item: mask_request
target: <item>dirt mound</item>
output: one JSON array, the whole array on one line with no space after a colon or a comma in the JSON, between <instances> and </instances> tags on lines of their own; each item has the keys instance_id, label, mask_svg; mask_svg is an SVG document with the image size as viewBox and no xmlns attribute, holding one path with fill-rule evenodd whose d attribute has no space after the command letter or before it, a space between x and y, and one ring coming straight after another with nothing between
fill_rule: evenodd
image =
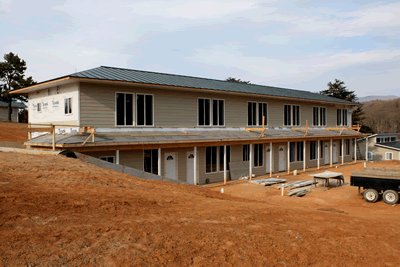
<instances>
[{"instance_id":1,"label":"dirt mound","mask_svg":"<svg viewBox=\"0 0 400 267\"><path fill-rule=\"evenodd\" d=\"M400 229L398 222L386 221L381 218L374 220L363 220L350 214L342 213L340 208L319 210L304 208L300 210L266 200L244 199L197 187L144 180L96 167L76 159L65 158L61 156L29 155L10 153L0 153L0 263L6 266L53 266L57 265L80 266L219 266L358 266L372 263L376 266L398 266L397 256L400 247L397 235Z\"/></svg>"}]
</instances>

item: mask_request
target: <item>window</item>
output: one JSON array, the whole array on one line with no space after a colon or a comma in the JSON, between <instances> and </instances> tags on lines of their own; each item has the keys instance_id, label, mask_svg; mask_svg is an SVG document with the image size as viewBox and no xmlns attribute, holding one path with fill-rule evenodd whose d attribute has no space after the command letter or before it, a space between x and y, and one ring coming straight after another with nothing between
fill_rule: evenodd
<instances>
[{"instance_id":1,"label":"window","mask_svg":"<svg viewBox=\"0 0 400 267\"><path fill-rule=\"evenodd\" d=\"M313 126L326 126L326 108L324 107L313 107Z\"/></svg>"},{"instance_id":2,"label":"window","mask_svg":"<svg viewBox=\"0 0 400 267\"><path fill-rule=\"evenodd\" d=\"M376 138L376 143L381 143L381 138Z\"/></svg>"},{"instance_id":3,"label":"window","mask_svg":"<svg viewBox=\"0 0 400 267\"><path fill-rule=\"evenodd\" d=\"M310 160L315 160L317 158L316 155L317 149L316 145L316 141L310 141Z\"/></svg>"},{"instance_id":4,"label":"window","mask_svg":"<svg viewBox=\"0 0 400 267\"><path fill-rule=\"evenodd\" d=\"M341 109L337 109L337 126L343 125L342 124L342 111Z\"/></svg>"},{"instance_id":5,"label":"window","mask_svg":"<svg viewBox=\"0 0 400 267\"><path fill-rule=\"evenodd\" d=\"M147 172L155 174L159 175L158 174L158 149L153 149L149 150L144 150L144 171Z\"/></svg>"},{"instance_id":6,"label":"window","mask_svg":"<svg viewBox=\"0 0 400 267\"><path fill-rule=\"evenodd\" d=\"M212 102L213 100L213 126L223 126L225 125L224 120L224 109L225 111L224 104L224 100L213 99Z\"/></svg>"},{"instance_id":7,"label":"window","mask_svg":"<svg viewBox=\"0 0 400 267\"><path fill-rule=\"evenodd\" d=\"M290 146L289 147L290 151L289 152L290 158L290 162L296 162L296 143L294 142L290 142Z\"/></svg>"},{"instance_id":8,"label":"window","mask_svg":"<svg viewBox=\"0 0 400 267\"><path fill-rule=\"evenodd\" d=\"M368 160L373 160L373 153L372 152L368 152Z\"/></svg>"},{"instance_id":9,"label":"window","mask_svg":"<svg viewBox=\"0 0 400 267\"><path fill-rule=\"evenodd\" d=\"M391 137L391 141L390 139L391 142L396 142L396 137Z\"/></svg>"},{"instance_id":10,"label":"window","mask_svg":"<svg viewBox=\"0 0 400 267\"><path fill-rule=\"evenodd\" d=\"M133 103L134 95L130 93L116 93L116 125L119 126L130 126L134 125L134 108Z\"/></svg>"},{"instance_id":11,"label":"window","mask_svg":"<svg viewBox=\"0 0 400 267\"><path fill-rule=\"evenodd\" d=\"M392 160L393 158L393 153L391 152L386 152L385 155L385 159L388 160Z\"/></svg>"},{"instance_id":12,"label":"window","mask_svg":"<svg viewBox=\"0 0 400 267\"><path fill-rule=\"evenodd\" d=\"M102 156L104 157L100 157L100 160L106 161L107 162L114 163L114 157L112 156Z\"/></svg>"},{"instance_id":13,"label":"window","mask_svg":"<svg viewBox=\"0 0 400 267\"><path fill-rule=\"evenodd\" d=\"M250 157L250 146L248 143L247 145L243 145L243 161L249 161Z\"/></svg>"},{"instance_id":14,"label":"window","mask_svg":"<svg viewBox=\"0 0 400 267\"><path fill-rule=\"evenodd\" d=\"M200 98L198 100L198 125L201 126L210 126L210 99L206 99Z\"/></svg>"},{"instance_id":15,"label":"window","mask_svg":"<svg viewBox=\"0 0 400 267\"><path fill-rule=\"evenodd\" d=\"M324 143L322 139L320 142L320 158L324 158L324 152L323 154L324 150Z\"/></svg>"},{"instance_id":16,"label":"window","mask_svg":"<svg viewBox=\"0 0 400 267\"><path fill-rule=\"evenodd\" d=\"M347 126L348 124L348 113L347 109L343 109L343 119L342 121L344 126Z\"/></svg>"},{"instance_id":17,"label":"window","mask_svg":"<svg viewBox=\"0 0 400 267\"><path fill-rule=\"evenodd\" d=\"M217 146L213 146L209 147L206 147L206 173L213 173L217 172Z\"/></svg>"},{"instance_id":18,"label":"window","mask_svg":"<svg viewBox=\"0 0 400 267\"><path fill-rule=\"evenodd\" d=\"M263 144L254 144L254 167L259 167L263 166Z\"/></svg>"},{"instance_id":19,"label":"window","mask_svg":"<svg viewBox=\"0 0 400 267\"><path fill-rule=\"evenodd\" d=\"M284 126L299 126L300 124L300 106L296 105L284 105Z\"/></svg>"},{"instance_id":20,"label":"window","mask_svg":"<svg viewBox=\"0 0 400 267\"><path fill-rule=\"evenodd\" d=\"M297 161L301 161L301 163L304 159L304 143L302 142L297 142Z\"/></svg>"},{"instance_id":21,"label":"window","mask_svg":"<svg viewBox=\"0 0 400 267\"><path fill-rule=\"evenodd\" d=\"M72 114L72 98L65 98L64 101L64 114Z\"/></svg>"},{"instance_id":22,"label":"window","mask_svg":"<svg viewBox=\"0 0 400 267\"><path fill-rule=\"evenodd\" d=\"M268 123L267 119L268 111L268 104L266 103L248 102L248 126L262 126L263 124L263 119L265 115L265 125L269 124Z\"/></svg>"},{"instance_id":23,"label":"window","mask_svg":"<svg viewBox=\"0 0 400 267\"><path fill-rule=\"evenodd\" d=\"M350 147L351 149L350 144L350 139L346 139L345 142L345 155L348 156L350 155Z\"/></svg>"},{"instance_id":24,"label":"window","mask_svg":"<svg viewBox=\"0 0 400 267\"><path fill-rule=\"evenodd\" d=\"M137 125L140 126L153 126L153 113L154 115L153 108L153 95L137 94Z\"/></svg>"},{"instance_id":25,"label":"window","mask_svg":"<svg viewBox=\"0 0 400 267\"><path fill-rule=\"evenodd\" d=\"M223 172L224 170L224 146L220 146L219 149L219 170ZM226 158L227 166L227 170L231 169L229 167L231 153L230 152L230 147L228 144L226 147L227 154Z\"/></svg>"},{"instance_id":26,"label":"window","mask_svg":"<svg viewBox=\"0 0 400 267\"><path fill-rule=\"evenodd\" d=\"M340 140L340 145L339 150L340 152L339 151L339 156L342 157L342 149L343 139Z\"/></svg>"},{"instance_id":27,"label":"window","mask_svg":"<svg viewBox=\"0 0 400 267\"><path fill-rule=\"evenodd\" d=\"M42 103L38 103L37 106L37 111L40 112L42 111L41 104Z\"/></svg>"},{"instance_id":28,"label":"window","mask_svg":"<svg viewBox=\"0 0 400 267\"><path fill-rule=\"evenodd\" d=\"M319 108L317 107L313 107L313 126L318 126L319 124Z\"/></svg>"},{"instance_id":29,"label":"window","mask_svg":"<svg viewBox=\"0 0 400 267\"><path fill-rule=\"evenodd\" d=\"M320 107L320 124L318 125L322 126L326 126L326 108L324 107Z\"/></svg>"}]
</instances>

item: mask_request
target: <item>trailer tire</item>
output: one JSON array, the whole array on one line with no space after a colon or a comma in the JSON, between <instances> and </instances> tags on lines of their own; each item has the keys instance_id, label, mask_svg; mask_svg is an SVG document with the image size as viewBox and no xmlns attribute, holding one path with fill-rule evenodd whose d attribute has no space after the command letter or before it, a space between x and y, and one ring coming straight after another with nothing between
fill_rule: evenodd
<instances>
[{"instance_id":1,"label":"trailer tire","mask_svg":"<svg viewBox=\"0 0 400 267\"><path fill-rule=\"evenodd\" d=\"M379 199L379 194L377 190L373 189L368 189L364 191L364 198L367 202L374 203Z\"/></svg>"},{"instance_id":2,"label":"trailer tire","mask_svg":"<svg viewBox=\"0 0 400 267\"><path fill-rule=\"evenodd\" d=\"M399 200L399 196L398 192L397 192L393 190L386 190L383 195L383 199L385 203L390 204L392 205L397 203Z\"/></svg>"}]
</instances>

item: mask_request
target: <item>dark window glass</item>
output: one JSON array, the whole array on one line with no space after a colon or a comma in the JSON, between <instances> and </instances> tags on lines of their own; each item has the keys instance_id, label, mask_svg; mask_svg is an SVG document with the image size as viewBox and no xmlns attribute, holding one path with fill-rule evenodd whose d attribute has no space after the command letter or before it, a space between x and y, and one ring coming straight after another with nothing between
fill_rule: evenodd
<instances>
[{"instance_id":1,"label":"dark window glass","mask_svg":"<svg viewBox=\"0 0 400 267\"><path fill-rule=\"evenodd\" d=\"M125 125L125 120L124 99L124 94L118 93L116 94L117 116L117 125Z\"/></svg>"},{"instance_id":2,"label":"dark window glass","mask_svg":"<svg viewBox=\"0 0 400 267\"><path fill-rule=\"evenodd\" d=\"M219 149L220 149L219 154L219 162L220 166L219 170L222 171L224 171L224 146L220 146ZM226 146L227 154L226 158L227 164L227 170L229 170L230 156L230 146L228 145Z\"/></svg>"},{"instance_id":3,"label":"dark window glass","mask_svg":"<svg viewBox=\"0 0 400 267\"><path fill-rule=\"evenodd\" d=\"M316 141L310 141L310 160L315 160L316 158Z\"/></svg>"},{"instance_id":4,"label":"dark window glass","mask_svg":"<svg viewBox=\"0 0 400 267\"><path fill-rule=\"evenodd\" d=\"M339 149L340 151L339 156L342 156L342 148L343 140L340 140L340 145Z\"/></svg>"},{"instance_id":5,"label":"dark window glass","mask_svg":"<svg viewBox=\"0 0 400 267\"><path fill-rule=\"evenodd\" d=\"M290 162L295 162L296 160L296 143L294 142L290 142Z\"/></svg>"},{"instance_id":6,"label":"dark window glass","mask_svg":"<svg viewBox=\"0 0 400 267\"><path fill-rule=\"evenodd\" d=\"M225 124L224 121L224 102L223 100L219 100L219 125L222 126Z\"/></svg>"},{"instance_id":7,"label":"dark window glass","mask_svg":"<svg viewBox=\"0 0 400 267\"><path fill-rule=\"evenodd\" d=\"M151 158L151 150L144 150L144 171L147 172L151 173L151 167L152 163Z\"/></svg>"},{"instance_id":8,"label":"dark window glass","mask_svg":"<svg viewBox=\"0 0 400 267\"><path fill-rule=\"evenodd\" d=\"M214 146L212 148L212 172L216 172L217 170L217 148L218 147Z\"/></svg>"},{"instance_id":9,"label":"dark window glass","mask_svg":"<svg viewBox=\"0 0 400 267\"><path fill-rule=\"evenodd\" d=\"M339 127L342 123L342 111L341 109L337 109L337 124Z\"/></svg>"},{"instance_id":10,"label":"dark window glass","mask_svg":"<svg viewBox=\"0 0 400 267\"><path fill-rule=\"evenodd\" d=\"M212 172L211 169L211 147L206 147L206 173L210 173Z\"/></svg>"},{"instance_id":11,"label":"dark window glass","mask_svg":"<svg viewBox=\"0 0 400 267\"><path fill-rule=\"evenodd\" d=\"M251 110L252 112L252 107L251 102L248 102L248 124L249 126L252 125L252 114Z\"/></svg>"},{"instance_id":12,"label":"dark window glass","mask_svg":"<svg viewBox=\"0 0 400 267\"><path fill-rule=\"evenodd\" d=\"M139 95L138 93L137 98L137 125L139 125L143 126L145 122L145 120L144 115L145 117L144 110L144 95Z\"/></svg>"},{"instance_id":13,"label":"dark window glass","mask_svg":"<svg viewBox=\"0 0 400 267\"><path fill-rule=\"evenodd\" d=\"M347 126L348 124L348 116L347 109L343 109L343 119L342 121L344 126Z\"/></svg>"},{"instance_id":14,"label":"dark window glass","mask_svg":"<svg viewBox=\"0 0 400 267\"><path fill-rule=\"evenodd\" d=\"M152 155L152 173L157 175L158 173L158 149L153 149L152 151L151 149Z\"/></svg>"},{"instance_id":15,"label":"dark window glass","mask_svg":"<svg viewBox=\"0 0 400 267\"><path fill-rule=\"evenodd\" d=\"M263 144L255 144L254 147L254 167L258 167L263 166Z\"/></svg>"},{"instance_id":16,"label":"dark window glass","mask_svg":"<svg viewBox=\"0 0 400 267\"><path fill-rule=\"evenodd\" d=\"M303 161L304 159L304 143L302 142L297 142L297 161Z\"/></svg>"},{"instance_id":17,"label":"dark window glass","mask_svg":"<svg viewBox=\"0 0 400 267\"><path fill-rule=\"evenodd\" d=\"M258 119L258 125L260 125L260 127L263 123L263 114L264 116L263 111L264 111L263 108L263 103L258 103L258 114L259 112Z\"/></svg>"},{"instance_id":18,"label":"dark window glass","mask_svg":"<svg viewBox=\"0 0 400 267\"><path fill-rule=\"evenodd\" d=\"M320 110L320 124L321 126L325 126L326 124L326 108L321 107Z\"/></svg>"},{"instance_id":19,"label":"dark window glass","mask_svg":"<svg viewBox=\"0 0 400 267\"><path fill-rule=\"evenodd\" d=\"M346 155L350 155L350 139L346 139Z\"/></svg>"},{"instance_id":20,"label":"dark window glass","mask_svg":"<svg viewBox=\"0 0 400 267\"><path fill-rule=\"evenodd\" d=\"M68 114L68 99L64 99L64 108L65 106L64 110L64 114Z\"/></svg>"},{"instance_id":21,"label":"dark window glass","mask_svg":"<svg viewBox=\"0 0 400 267\"><path fill-rule=\"evenodd\" d=\"M319 121L319 108L317 107L313 107L313 126L318 126L319 124L318 125Z\"/></svg>"},{"instance_id":22,"label":"dark window glass","mask_svg":"<svg viewBox=\"0 0 400 267\"><path fill-rule=\"evenodd\" d=\"M252 125L257 125L257 120L256 116L257 112L257 106L255 102L253 102L252 105Z\"/></svg>"},{"instance_id":23,"label":"dark window glass","mask_svg":"<svg viewBox=\"0 0 400 267\"><path fill-rule=\"evenodd\" d=\"M153 124L153 96L151 95L145 95L145 124L148 126L152 126Z\"/></svg>"},{"instance_id":24,"label":"dark window glass","mask_svg":"<svg viewBox=\"0 0 400 267\"><path fill-rule=\"evenodd\" d=\"M199 126L203 126L205 125L204 122L205 124L204 117L204 99L199 98L198 101L198 120Z\"/></svg>"},{"instance_id":25,"label":"dark window glass","mask_svg":"<svg viewBox=\"0 0 400 267\"><path fill-rule=\"evenodd\" d=\"M293 108L293 125L295 126L299 126L300 124L300 106L296 105L294 105Z\"/></svg>"},{"instance_id":26,"label":"dark window glass","mask_svg":"<svg viewBox=\"0 0 400 267\"><path fill-rule=\"evenodd\" d=\"M126 94L125 96L126 100L125 105L126 123L126 125L133 125L133 95L131 94Z\"/></svg>"},{"instance_id":27,"label":"dark window glass","mask_svg":"<svg viewBox=\"0 0 400 267\"><path fill-rule=\"evenodd\" d=\"M213 118L213 125L217 126L218 124L218 113L219 115L218 108L218 100L213 100L213 112L212 110Z\"/></svg>"},{"instance_id":28,"label":"dark window glass","mask_svg":"<svg viewBox=\"0 0 400 267\"><path fill-rule=\"evenodd\" d=\"M243 145L243 161L249 161L250 149L249 144L245 145Z\"/></svg>"},{"instance_id":29,"label":"dark window glass","mask_svg":"<svg viewBox=\"0 0 400 267\"><path fill-rule=\"evenodd\" d=\"M269 104L265 103L263 105L263 115L265 118L265 122L264 122L266 126L268 123L267 119L268 117L268 105Z\"/></svg>"},{"instance_id":30,"label":"dark window glass","mask_svg":"<svg viewBox=\"0 0 400 267\"><path fill-rule=\"evenodd\" d=\"M320 142L320 158L324 158L324 143L322 139Z\"/></svg>"},{"instance_id":31,"label":"dark window glass","mask_svg":"<svg viewBox=\"0 0 400 267\"><path fill-rule=\"evenodd\" d=\"M287 126L291 126L291 105L284 105L284 125Z\"/></svg>"},{"instance_id":32,"label":"dark window glass","mask_svg":"<svg viewBox=\"0 0 400 267\"><path fill-rule=\"evenodd\" d=\"M204 100L205 102L205 124L203 124L209 126L210 124L210 99L206 99Z\"/></svg>"},{"instance_id":33,"label":"dark window glass","mask_svg":"<svg viewBox=\"0 0 400 267\"><path fill-rule=\"evenodd\" d=\"M230 170L229 163L230 165L231 158L230 145L227 145L226 149L227 153L227 170Z\"/></svg>"}]
</instances>

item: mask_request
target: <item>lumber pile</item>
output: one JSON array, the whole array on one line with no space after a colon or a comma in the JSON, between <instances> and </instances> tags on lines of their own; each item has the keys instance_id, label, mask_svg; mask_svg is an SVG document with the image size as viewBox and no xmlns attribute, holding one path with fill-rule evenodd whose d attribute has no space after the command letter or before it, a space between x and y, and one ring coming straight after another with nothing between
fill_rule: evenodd
<instances>
[{"instance_id":1,"label":"lumber pile","mask_svg":"<svg viewBox=\"0 0 400 267\"><path fill-rule=\"evenodd\" d=\"M310 180L304 181L305 180L301 180L299 181L291 182L280 185L275 188L279 189L283 188L282 187L291 189L293 188L297 188L305 186L312 185L317 182L314 182L314 180Z\"/></svg>"},{"instance_id":2,"label":"lumber pile","mask_svg":"<svg viewBox=\"0 0 400 267\"><path fill-rule=\"evenodd\" d=\"M287 181L286 179L269 178L268 179L254 180L249 182L259 185L268 186L275 184L282 183L283 183Z\"/></svg>"},{"instance_id":3,"label":"lumber pile","mask_svg":"<svg viewBox=\"0 0 400 267\"><path fill-rule=\"evenodd\" d=\"M294 196L301 197L306 195L311 192L312 188L312 185L304 187L302 187L293 189L289 191L288 196Z\"/></svg>"}]
</instances>

